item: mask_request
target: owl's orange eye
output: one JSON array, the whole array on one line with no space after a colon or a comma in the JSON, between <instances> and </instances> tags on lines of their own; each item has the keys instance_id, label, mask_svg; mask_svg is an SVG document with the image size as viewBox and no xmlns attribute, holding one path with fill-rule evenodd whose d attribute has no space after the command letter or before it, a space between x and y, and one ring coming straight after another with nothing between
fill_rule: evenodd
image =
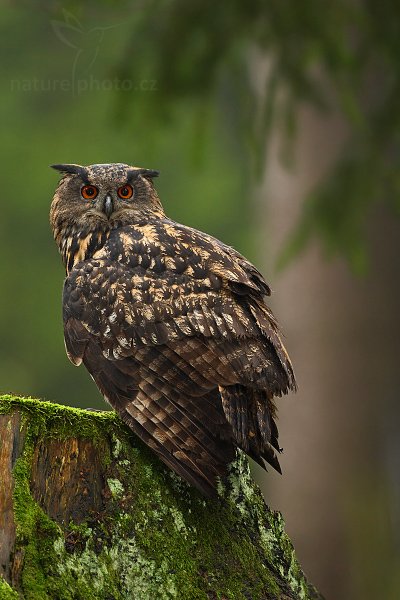
<instances>
[{"instance_id":1,"label":"owl's orange eye","mask_svg":"<svg viewBox=\"0 0 400 600\"><path fill-rule=\"evenodd\" d=\"M95 199L98 194L98 188L92 185L84 185L81 190L81 194L84 199Z\"/></svg>"},{"instance_id":2,"label":"owl's orange eye","mask_svg":"<svg viewBox=\"0 0 400 600\"><path fill-rule=\"evenodd\" d=\"M131 185L127 184L126 184L118 188L117 192L119 197L123 199L129 199L132 197L133 193L133 189Z\"/></svg>"}]
</instances>

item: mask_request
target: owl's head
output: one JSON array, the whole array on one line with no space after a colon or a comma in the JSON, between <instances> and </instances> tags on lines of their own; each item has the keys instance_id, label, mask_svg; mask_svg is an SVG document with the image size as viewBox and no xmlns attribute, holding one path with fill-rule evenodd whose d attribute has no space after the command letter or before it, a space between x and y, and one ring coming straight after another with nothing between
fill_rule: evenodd
<instances>
[{"instance_id":1,"label":"owl's head","mask_svg":"<svg viewBox=\"0 0 400 600\"><path fill-rule=\"evenodd\" d=\"M102 236L115 228L153 218L160 218L164 216L163 208L151 180L158 175L158 171L135 167L120 163L113 164L98 164L87 166L73 164L51 165L63 175L56 190L50 209L50 221L56 241L64 257L66 248L71 246L76 239L80 240Z\"/></svg>"}]
</instances>

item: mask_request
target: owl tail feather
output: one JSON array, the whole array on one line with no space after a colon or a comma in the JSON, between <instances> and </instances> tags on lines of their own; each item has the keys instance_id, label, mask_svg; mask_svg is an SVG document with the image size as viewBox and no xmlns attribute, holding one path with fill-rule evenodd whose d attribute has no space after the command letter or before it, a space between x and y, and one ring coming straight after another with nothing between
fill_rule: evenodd
<instances>
[{"instance_id":1,"label":"owl tail feather","mask_svg":"<svg viewBox=\"0 0 400 600\"><path fill-rule=\"evenodd\" d=\"M265 390L257 390L237 384L219 388L225 415L233 430L234 437L238 446L265 469L265 465L263 459L281 474L281 468L275 450L281 452L278 442L278 430L274 419L275 407L272 398Z\"/></svg>"},{"instance_id":2,"label":"owl tail feather","mask_svg":"<svg viewBox=\"0 0 400 600\"><path fill-rule=\"evenodd\" d=\"M192 417L198 410L198 405L203 399L205 406L210 405L209 413L213 416L213 411L220 412L220 419L224 417L218 393L210 393L201 398L180 394L172 395L172 391L165 388L165 394L155 387L156 381L148 381L146 386L134 383L138 380L137 372L141 367L132 358L112 361L105 359L96 344L89 341L85 350L83 361L106 400L112 405L122 419L139 438L152 449L165 464L208 497L216 496L218 479L224 480L228 472L228 466L235 456L235 449L232 438L228 439L223 427L219 426L216 434L214 420L205 413L202 420Z\"/></svg>"}]
</instances>

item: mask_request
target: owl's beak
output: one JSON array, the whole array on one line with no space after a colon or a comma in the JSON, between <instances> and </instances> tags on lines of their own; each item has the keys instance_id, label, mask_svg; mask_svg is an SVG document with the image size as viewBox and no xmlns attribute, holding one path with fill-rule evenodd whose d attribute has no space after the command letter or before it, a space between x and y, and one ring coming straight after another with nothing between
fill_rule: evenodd
<instances>
[{"instance_id":1,"label":"owl's beak","mask_svg":"<svg viewBox=\"0 0 400 600\"><path fill-rule=\"evenodd\" d=\"M113 205L113 201L110 195L108 193L105 198L102 210L108 218L110 217L114 209Z\"/></svg>"}]
</instances>

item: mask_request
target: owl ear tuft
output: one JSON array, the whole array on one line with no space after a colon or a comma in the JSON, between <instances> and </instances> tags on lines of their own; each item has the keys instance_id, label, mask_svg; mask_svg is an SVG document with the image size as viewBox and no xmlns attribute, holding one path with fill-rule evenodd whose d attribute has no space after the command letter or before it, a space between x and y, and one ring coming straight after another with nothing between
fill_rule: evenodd
<instances>
[{"instance_id":1,"label":"owl ear tuft","mask_svg":"<svg viewBox=\"0 0 400 600\"><path fill-rule=\"evenodd\" d=\"M87 173L86 168L76 164L53 164L55 165L50 165L50 167L62 173L75 174L82 178L83 181L87 181Z\"/></svg>"},{"instance_id":2,"label":"owl ear tuft","mask_svg":"<svg viewBox=\"0 0 400 600\"><path fill-rule=\"evenodd\" d=\"M159 176L160 172L156 170L147 169L143 168L133 168L129 170L128 175L129 179L133 179L138 177L138 175L151 180L154 178Z\"/></svg>"}]
</instances>

